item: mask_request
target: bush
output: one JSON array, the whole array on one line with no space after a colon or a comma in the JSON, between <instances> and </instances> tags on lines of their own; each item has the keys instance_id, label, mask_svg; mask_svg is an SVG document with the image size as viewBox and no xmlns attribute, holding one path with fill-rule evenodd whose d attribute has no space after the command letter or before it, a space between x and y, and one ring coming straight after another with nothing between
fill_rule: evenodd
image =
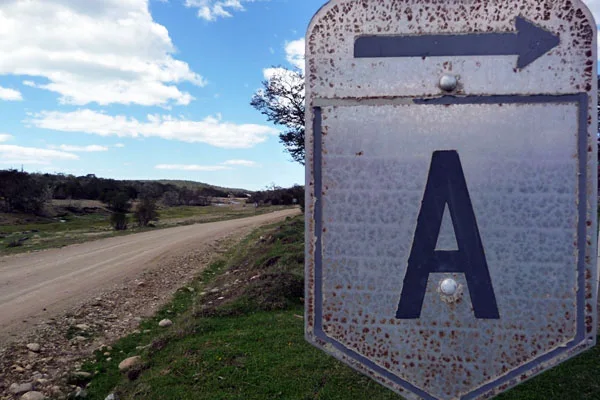
<instances>
[{"instance_id":1,"label":"bush","mask_svg":"<svg viewBox=\"0 0 600 400\"><path fill-rule=\"evenodd\" d=\"M113 212L110 218L111 225L112 225L114 229L118 231L125 230L127 229L128 225L128 219L126 214L121 212Z\"/></svg>"},{"instance_id":2,"label":"bush","mask_svg":"<svg viewBox=\"0 0 600 400\"><path fill-rule=\"evenodd\" d=\"M134 217L138 223L140 227L148 226L149 222L158 220L159 213L158 215L156 203L153 199L147 198L143 198L137 206L134 213Z\"/></svg>"},{"instance_id":3,"label":"bush","mask_svg":"<svg viewBox=\"0 0 600 400\"><path fill-rule=\"evenodd\" d=\"M116 231L126 230L128 226L128 219L126 214L129 210L131 206L129 202L129 198L126 192L111 192L106 194L105 201L108 207L112 212L110 219L110 223Z\"/></svg>"}]
</instances>

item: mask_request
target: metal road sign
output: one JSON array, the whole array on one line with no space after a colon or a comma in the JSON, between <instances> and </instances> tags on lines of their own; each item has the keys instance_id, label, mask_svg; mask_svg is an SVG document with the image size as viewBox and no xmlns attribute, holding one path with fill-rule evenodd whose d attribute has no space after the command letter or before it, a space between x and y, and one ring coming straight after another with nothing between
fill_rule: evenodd
<instances>
[{"instance_id":1,"label":"metal road sign","mask_svg":"<svg viewBox=\"0 0 600 400\"><path fill-rule=\"evenodd\" d=\"M596 27L590 12L580 0L493 0L331 0L318 11L308 28L306 57L307 249L306 338L313 344L409 399L487 399L595 345L597 325L597 272Z\"/></svg>"}]
</instances>

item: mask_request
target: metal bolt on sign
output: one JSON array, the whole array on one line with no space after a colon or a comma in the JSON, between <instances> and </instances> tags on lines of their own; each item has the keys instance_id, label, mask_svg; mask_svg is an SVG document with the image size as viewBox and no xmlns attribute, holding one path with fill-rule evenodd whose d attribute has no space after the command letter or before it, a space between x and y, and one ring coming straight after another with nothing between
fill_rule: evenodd
<instances>
[{"instance_id":1,"label":"metal bolt on sign","mask_svg":"<svg viewBox=\"0 0 600 400\"><path fill-rule=\"evenodd\" d=\"M445 74L440 79L440 87L442 90L450 92L456 89L458 85L458 81L457 77L453 75Z\"/></svg>"},{"instance_id":2,"label":"metal bolt on sign","mask_svg":"<svg viewBox=\"0 0 600 400\"><path fill-rule=\"evenodd\" d=\"M306 36L306 338L312 344L409 399L488 399L596 345L597 327L597 146L596 23L583 1L496 0L490 3L468 0L330 0L313 17Z\"/></svg>"}]
</instances>

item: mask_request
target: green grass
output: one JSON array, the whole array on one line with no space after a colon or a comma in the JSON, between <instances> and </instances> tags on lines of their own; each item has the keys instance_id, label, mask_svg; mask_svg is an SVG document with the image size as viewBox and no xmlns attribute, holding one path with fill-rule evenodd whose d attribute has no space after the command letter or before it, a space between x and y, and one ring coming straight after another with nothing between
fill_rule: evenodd
<instances>
[{"instance_id":1,"label":"green grass","mask_svg":"<svg viewBox=\"0 0 600 400\"><path fill-rule=\"evenodd\" d=\"M79 215L71 214L58 218L49 218L35 222L0 226L0 255L5 255L60 247L108 237L142 232L158 228L164 228L199 223L214 222L252 216L280 210L287 207L260 207L256 210L251 204L246 207L219 207L215 206L203 207L172 207L159 210L160 218L155 228L139 228L132 221L128 230L119 232L114 231L110 225L109 218L109 212ZM133 214L128 214L131 222Z\"/></svg>"},{"instance_id":2,"label":"green grass","mask_svg":"<svg viewBox=\"0 0 600 400\"><path fill-rule=\"evenodd\" d=\"M96 373L89 386L88 399L104 399L108 393L115 392L123 399L300 399L367 399L371 400L402 399L400 397L306 343L303 334L302 290L298 290L297 282L302 283L303 259L303 220L299 217L256 231L227 253L223 259L210 265L191 285L193 292L184 287L175 294L173 301L152 318L142 322L141 333L127 336L113 345L112 360L108 362L101 352L83 366L85 370ZM600 398L600 351L597 347L497 397L503 400L571 400ZM141 355L144 362L142 367L126 375L119 374L117 366L120 361L131 355ZM156 326L161 318L171 318L175 324L166 330ZM141 351L135 346L149 346Z\"/></svg>"},{"instance_id":3,"label":"green grass","mask_svg":"<svg viewBox=\"0 0 600 400\"><path fill-rule=\"evenodd\" d=\"M311 347L305 342L302 333L303 322L295 316L303 310L299 307L280 312L259 312L239 317L203 318L188 324L188 331L179 338L171 339L148 359L147 368L135 382L124 382L119 391L122 399L249 399L363 399L367 398L394 399L398 397ZM92 398L102 399L102 395Z\"/></svg>"},{"instance_id":4,"label":"green grass","mask_svg":"<svg viewBox=\"0 0 600 400\"><path fill-rule=\"evenodd\" d=\"M59 247L114 235L109 223L108 215L98 214L90 214L86 215L71 215L39 222L14 225L4 225L0 226L0 254L10 254L28 251ZM25 239L19 247L8 247L11 242L22 240ZM60 222L61 219L66 222Z\"/></svg>"}]
</instances>

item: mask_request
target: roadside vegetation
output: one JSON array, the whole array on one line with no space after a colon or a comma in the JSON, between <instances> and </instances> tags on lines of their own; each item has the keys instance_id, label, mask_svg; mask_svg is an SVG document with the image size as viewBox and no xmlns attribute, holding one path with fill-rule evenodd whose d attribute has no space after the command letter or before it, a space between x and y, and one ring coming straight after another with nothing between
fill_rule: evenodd
<instances>
[{"instance_id":1,"label":"roadside vegetation","mask_svg":"<svg viewBox=\"0 0 600 400\"><path fill-rule=\"evenodd\" d=\"M143 321L137 332L115 342L109 355L105 349L97 351L92 359L84 364L83 369L93 374L87 390L89 399L104 399L110 393L114 393L121 399L316 399L402 399L395 394L349 368L305 342L303 314L304 223L301 216L257 230L204 271L195 281L175 294L171 303L162 308L155 316ZM596 348L500 396L504 400L531 399L596 399L600 389L600 351ZM119 372L120 361L133 356L141 356L141 363L127 371ZM174 325L162 329L157 323L166 318L172 320Z\"/></svg>"},{"instance_id":2,"label":"roadside vegetation","mask_svg":"<svg viewBox=\"0 0 600 400\"><path fill-rule=\"evenodd\" d=\"M42 217L19 213L0 213L0 255L5 255L61 247L93 240L121 235L137 233L157 229L200 223L214 222L253 216L284 209L289 206L261 206L256 208L250 205L240 204L227 204L202 207L192 206L160 207L155 210L160 216L158 221L151 221L145 226L135 221L136 213L129 212L125 214L128 229L117 231L113 229L113 214L104 204L94 201L73 201L59 202L55 201L56 217Z\"/></svg>"},{"instance_id":3,"label":"roadside vegetation","mask_svg":"<svg viewBox=\"0 0 600 400\"><path fill-rule=\"evenodd\" d=\"M261 191L249 191L212 186L196 182L178 181L122 181L100 178L92 174L76 177L71 175L31 174L14 170L0 170L0 255L58 247L112 236L180 225L218 221L257 215L296 205L302 206L304 201L304 187L296 185L291 188L282 188L273 184Z\"/></svg>"}]
</instances>

